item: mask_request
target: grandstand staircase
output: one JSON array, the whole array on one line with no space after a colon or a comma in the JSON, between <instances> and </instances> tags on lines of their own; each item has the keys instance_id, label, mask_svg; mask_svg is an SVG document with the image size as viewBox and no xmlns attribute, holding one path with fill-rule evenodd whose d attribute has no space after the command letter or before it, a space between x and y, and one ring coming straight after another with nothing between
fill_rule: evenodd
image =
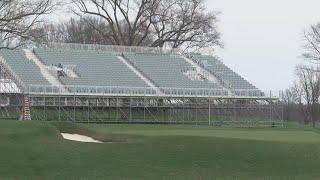
<instances>
[{"instance_id":1,"label":"grandstand staircase","mask_svg":"<svg viewBox=\"0 0 320 180\"><path fill-rule=\"evenodd\" d=\"M28 97L26 95L24 98L23 114L23 120L31 120L30 106L30 102Z\"/></svg>"},{"instance_id":2,"label":"grandstand staircase","mask_svg":"<svg viewBox=\"0 0 320 180\"><path fill-rule=\"evenodd\" d=\"M201 67L198 63L195 62L191 59L187 57L183 56L181 56L182 58L186 60L186 62L187 62L200 71L200 70L204 72L204 73L208 75L208 80L215 83L220 85L223 89L227 91L229 95L233 95L233 94L230 89L230 88L225 86L224 83L223 83L213 74L205 68Z\"/></svg>"},{"instance_id":3,"label":"grandstand staircase","mask_svg":"<svg viewBox=\"0 0 320 180\"><path fill-rule=\"evenodd\" d=\"M33 61L39 68L43 76L52 86L57 87L59 88L61 92L68 92L66 88L64 86L60 81L61 80L57 79L54 75L53 76L47 68L46 65L44 65L32 51L33 50L28 49L24 49L26 57L31 61Z\"/></svg>"},{"instance_id":4,"label":"grandstand staircase","mask_svg":"<svg viewBox=\"0 0 320 180\"><path fill-rule=\"evenodd\" d=\"M123 63L131 70L142 80L149 86L155 90L157 94L162 95L160 94L164 94L163 93L153 81L147 77L137 68L135 66L131 61L126 59L125 57L121 56L117 56L118 59Z\"/></svg>"}]
</instances>

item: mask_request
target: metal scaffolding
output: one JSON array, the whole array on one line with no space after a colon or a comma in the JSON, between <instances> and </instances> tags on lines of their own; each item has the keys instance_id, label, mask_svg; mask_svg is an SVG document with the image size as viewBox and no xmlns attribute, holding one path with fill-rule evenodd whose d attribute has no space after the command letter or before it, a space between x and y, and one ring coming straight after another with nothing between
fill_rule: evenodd
<instances>
[{"instance_id":1,"label":"metal scaffolding","mask_svg":"<svg viewBox=\"0 0 320 180\"><path fill-rule=\"evenodd\" d=\"M23 96L22 89L24 89L24 85L20 79L16 76L1 58L0 59L0 119L8 119L6 120L15 119L22 119L23 105Z\"/></svg>"},{"instance_id":2,"label":"metal scaffolding","mask_svg":"<svg viewBox=\"0 0 320 180\"><path fill-rule=\"evenodd\" d=\"M121 97L99 96L58 96L30 95L30 102L32 119L42 121L62 121L88 123L124 123L128 124L141 123L168 124L191 124L202 125L225 126L247 127L262 126L282 126L282 115L280 106L275 100L262 99L258 100L250 99L243 99L231 98L227 99L215 98L179 98L157 97Z\"/></svg>"},{"instance_id":3,"label":"metal scaffolding","mask_svg":"<svg viewBox=\"0 0 320 180\"><path fill-rule=\"evenodd\" d=\"M52 87L38 85L26 86L21 81L4 61L0 61L0 119L12 119L21 120L25 119L26 108L30 111L31 119L39 121L60 121L86 123L144 123L167 124L189 124L219 126L252 127L260 126L269 127L282 125L282 108L278 101L272 94L262 93L256 90L241 90L230 93L223 90L205 89L191 89L161 88L162 93L158 94L153 88L108 87L64 86L69 91L63 91L58 87Z\"/></svg>"}]
</instances>

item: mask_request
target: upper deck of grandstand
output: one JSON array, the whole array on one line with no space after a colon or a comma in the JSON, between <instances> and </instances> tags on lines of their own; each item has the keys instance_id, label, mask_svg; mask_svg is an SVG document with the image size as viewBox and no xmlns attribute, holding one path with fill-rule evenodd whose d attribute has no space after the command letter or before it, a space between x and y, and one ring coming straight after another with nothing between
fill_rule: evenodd
<instances>
[{"instance_id":1,"label":"upper deck of grandstand","mask_svg":"<svg viewBox=\"0 0 320 180\"><path fill-rule=\"evenodd\" d=\"M198 64L190 63L185 56L176 52L168 51L158 48L92 45L70 44L52 44L35 48L31 51L34 55L26 57L25 51L21 50L0 50L0 56L14 74L19 77L26 86L29 93L61 93L63 88L63 93L125 95L148 95L155 96L157 95L197 97L214 97L218 96L223 97L260 97L264 96L262 92L221 62L211 56L203 55L196 55L188 56L191 60ZM53 78L60 83L55 83L50 78ZM72 67L71 69L63 68L65 67ZM61 71L56 74L55 71Z\"/></svg>"}]
</instances>

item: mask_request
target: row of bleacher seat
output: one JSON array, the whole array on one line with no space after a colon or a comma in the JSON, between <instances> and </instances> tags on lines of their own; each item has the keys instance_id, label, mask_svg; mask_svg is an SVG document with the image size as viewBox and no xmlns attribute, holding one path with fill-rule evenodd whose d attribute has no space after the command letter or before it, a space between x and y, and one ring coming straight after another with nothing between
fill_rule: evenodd
<instances>
[{"instance_id":1,"label":"row of bleacher seat","mask_svg":"<svg viewBox=\"0 0 320 180\"><path fill-rule=\"evenodd\" d=\"M251 90L258 89L242 77L236 73L219 60L212 56L206 55L192 55L191 58L201 66L209 71L220 79L224 84L228 85L230 89L237 90L244 90L249 89Z\"/></svg>"},{"instance_id":2,"label":"row of bleacher seat","mask_svg":"<svg viewBox=\"0 0 320 180\"><path fill-rule=\"evenodd\" d=\"M18 77L23 81L25 85L38 84L46 85L50 85L50 84L42 75L40 69L33 61L26 58L25 53L23 50L0 50L0 55L6 62Z\"/></svg>"},{"instance_id":3,"label":"row of bleacher seat","mask_svg":"<svg viewBox=\"0 0 320 180\"><path fill-rule=\"evenodd\" d=\"M221 89L221 86L215 83L211 82L207 80L200 81L196 80L192 80L185 75L184 71L188 69L192 69L194 68L181 57L174 55L163 55L137 54L133 54L127 53L129 54L125 54L128 60L132 62L137 68L145 74L151 79L160 87L183 88L206 88Z\"/></svg>"},{"instance_id":4,"label":"row of bleacher seat","mask_svg":"<svg viewBox=\"0 0 320 180\"><path fill-rule=\"evenodd\" d=\"M114 54L106 52L88 51L70 50L48 49L35 49L34 51L37 56L47 65L56 64L60 63L64 65L76 65L76 70L80 77L74 79L66 77L62 77L61 80L64 84L69 85L94 86L108 86L131 87L147 87L147 84L142 80L124 64L117 58Z\"/></svg>"}]
</instances>

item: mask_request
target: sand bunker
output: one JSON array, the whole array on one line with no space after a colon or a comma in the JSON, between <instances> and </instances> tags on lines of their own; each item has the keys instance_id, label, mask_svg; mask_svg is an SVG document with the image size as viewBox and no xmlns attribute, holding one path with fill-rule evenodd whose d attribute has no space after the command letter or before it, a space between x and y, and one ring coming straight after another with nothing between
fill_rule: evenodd
<instances>
[{"instance_id":1,"label":"sand bunker","mask_svg":"<svg viewBox=\"0 0 320 180\"><path fill-rule=\"evenodd\" d=\"M76 134L61 133L62 137L65 139L75 141L81 142L96 143L104 143L100 141L99 141L87 136Z\"/></svg>"}]
</instances>

